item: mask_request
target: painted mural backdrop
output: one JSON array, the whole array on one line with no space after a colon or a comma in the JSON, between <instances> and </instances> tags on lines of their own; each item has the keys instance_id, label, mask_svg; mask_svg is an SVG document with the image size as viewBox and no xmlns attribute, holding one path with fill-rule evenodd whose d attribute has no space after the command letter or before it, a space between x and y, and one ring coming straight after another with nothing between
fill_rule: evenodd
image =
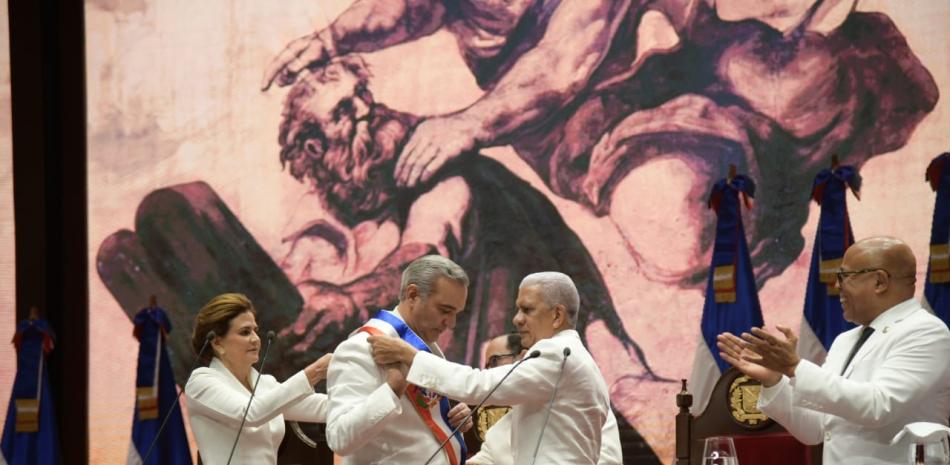
<instances>
[{"instance_id":1,"label":"painted mural backdrop","mask_svg":"<svg viewBox=\"0 0 950 465\"><path fill-rule=\"evenodd\" d=\"M248 2L123 1L89 0L87 4L92 367L90 398L93 463L121 462L128 443L135 363L130 318L154 295L171 316L173 361L179 380L188 374L192 317L209 298L223 291L246 292L256 304L261 328L278 331L271 368L281 379L332 348L378 308L390 308L397 299L400 268L425 253L441 253L462 264L473 278L467 312L439 342L451 360L480 366L483 341L511 329L518 281L530 271L566 271L579 284L584 312L578 327L610 384L613 404L624 419L630 464L672 461L674 394L692 367L715 219L704 203L711 185L734 165L758 183L756 203L745 219L766 324L800 322L809 255L817 217L808 202L812 179L835 155L860 169L865 181L863 201L851 207L856 236L886 233L907 238L924 264L933 198L922 178L929 158L946 149L948 114L939 94L950 84L947 2L932 0L899 8L888 2L719 0L615 1L569 0L424 0Z\"/></svg>"},{"instance_id":2,"label":"painted mural backdrop","mask_svg":"<svg viewBox=\"0 0 950 465\"><path fill-rule=\"evenodd\" d=\"M16 325L15 247L13 195L12 137L8 8L5 2L0 8L0 418L5 418L16 369L16 352L12 344L12 339Z\"/></svg>"}]
</instances>

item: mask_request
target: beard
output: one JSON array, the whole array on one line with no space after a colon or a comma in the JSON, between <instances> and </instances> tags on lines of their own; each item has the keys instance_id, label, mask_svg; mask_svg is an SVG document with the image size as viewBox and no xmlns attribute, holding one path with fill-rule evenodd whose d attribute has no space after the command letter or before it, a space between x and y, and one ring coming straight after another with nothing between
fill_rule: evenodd
<instances>
[{"instance_id":1,"label":"beard","mask_svg":"<svg viewBox=\"0 0 950 465\"><path fill-rule=\"evenodd\" d=\"M287 140L282 129L282 142L286 142L281 150L281 162L289 166L290 173L298 180L311 183L323 201L324 207L343 223L351 227L365 220L381 220L396 212L395 200L397 189L394 178L394 169L397 157L416 118L392 110L382 105L374 105L367 120L344 118L332 133L343 134L341 138L330 140L316 122L305 115L298 121L291 121L291 126L299 129L291 140Z\"/></svg>"}]
</instances>

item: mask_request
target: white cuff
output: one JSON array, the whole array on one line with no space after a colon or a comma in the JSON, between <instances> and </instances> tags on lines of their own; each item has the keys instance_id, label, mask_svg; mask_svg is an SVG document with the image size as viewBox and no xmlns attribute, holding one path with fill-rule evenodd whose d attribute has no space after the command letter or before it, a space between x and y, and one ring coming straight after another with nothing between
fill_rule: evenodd
<instances>
[{"instance_id":1,"label":"white cuff","mask_svg":"<svg viewBox=\"0 0 950 465\"><path fill-rule=\"evenodd\" d=\"M788 377L783 375L779 382L770 387L763 386L760 392L757 403L757 407L761 410L765 409L781 392L784 389L789 385L791 381Z\"/></svg>"}]
</instances>

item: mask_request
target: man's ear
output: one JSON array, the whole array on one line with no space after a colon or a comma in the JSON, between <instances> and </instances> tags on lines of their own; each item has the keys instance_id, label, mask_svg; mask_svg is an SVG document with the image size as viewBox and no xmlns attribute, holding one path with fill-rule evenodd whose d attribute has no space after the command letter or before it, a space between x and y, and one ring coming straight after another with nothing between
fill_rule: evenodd
<instances>
[{"instance_id":1,"label":"man's ear","mask_svg":"<svg viewBox=\"0 0 950 465\"><path fill-rule=\"evenodd\" d=\"M407 285L405 295L407 301L419 297L419 289L417 285L413 283Z\"/></svg>"},{"instance_id":2,"label":"man's ear","mask_svg":"<svg viewBox=\"0 0 950 465\"><path fill-rule=\"evenodd\" d=\"M876 275L875 292L879 294L884 292L888 289L890 281L890 277L887 273L877 272Z\"/></svg>"},{"instance_id":3,"label":"man's ear","mask_svg":"<svg viewBox=\"0 0 950 465\"><path fill-rule=\"evenodd\" d=\"M556 304L553 309L555 313L554 318L552 322L554 329L561 329L566 327L568 322L567 317L566 307L561 304Z\"/></svg>"}]
</instances>

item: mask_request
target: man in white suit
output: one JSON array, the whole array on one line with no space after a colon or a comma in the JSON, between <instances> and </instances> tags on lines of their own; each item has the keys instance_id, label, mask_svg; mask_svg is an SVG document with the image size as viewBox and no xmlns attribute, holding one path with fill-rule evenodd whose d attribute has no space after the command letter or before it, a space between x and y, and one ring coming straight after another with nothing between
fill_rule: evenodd
<instances>
[{"instance_id":1,"label":"man in white suit","mask_svg":"<svg viewBox=\"0 0 950 465\"><path fill-rule=\"evenodd\" d=\"M528 275L521 283L516 303L518 311L513 320L530 354L493 393L489 402L513 406L512 411L505 416L511 423L510 442L515 464L578 465L598 463L601 453L602 433L611 414L606 384L597 366L574 329L579 311L579 297L573 281L563 273L545 272ZM418 350L396 338L375 336L368 339L373 346L373 358L380 364L404 363L410 366L407 378L409 382L468 403L479 403L512 368L503 366L483 371L452 363ZM538 351L540 356L532 358L531 353ZM553 398L553 403L548 417L549 402Z\"/></svg>"},{"instance_id":2,"label":"man in white suit","mask_svg":"<svg viewBox=\"0 0 950 465\"><path fill-rule=\"evenodd\" d=\"M761 381L764 387L759 400L759 408L782 425L799 440L807 444L824 443L823 464L828 465L907 464L908 443L890 445L891 440L907 423L932 422L946 425L950 414L950 366L946 363L950 350L950 332L942 321L927 311L915 300L916 262L911 249L897 238L875 237L857 242L846 251L837 278L844 317L859 326L838 336L831 346L826 361L821 367L800 358L796 352L797 339L789 328L777 327L785 336L780 337L758 328L740 338L727 333L719 336L718 343L723 358L746 374Z\"/></svg>"},{"instance_id":3,"label":"man in white suit","mask_svg":"<svg viewBox=\"0 0 950 465\"><path fill-rule=\"evenodd\" d=\"M399 305L392 311L382 311L338 346L328 369L328 409L326 435L329 447L343 457L343 465L406 464L422 464L454 427L464 420L463 432L470 428L469 409L464 403L449 409L447 400L407 384L405 374L407 367L394 364L379 367L374 363L367 340L368 335L387 335L406 338L421 350L441 359L442 353L435 341L441 333L454 327L457 315L463 310L467 296L468 278L463 268L446 258L431 254L413 261L403 272ZM458 465L466 452L459 433L447 445L448 452L435 457L431 464Z\"/></svg>"}]
</instances>

